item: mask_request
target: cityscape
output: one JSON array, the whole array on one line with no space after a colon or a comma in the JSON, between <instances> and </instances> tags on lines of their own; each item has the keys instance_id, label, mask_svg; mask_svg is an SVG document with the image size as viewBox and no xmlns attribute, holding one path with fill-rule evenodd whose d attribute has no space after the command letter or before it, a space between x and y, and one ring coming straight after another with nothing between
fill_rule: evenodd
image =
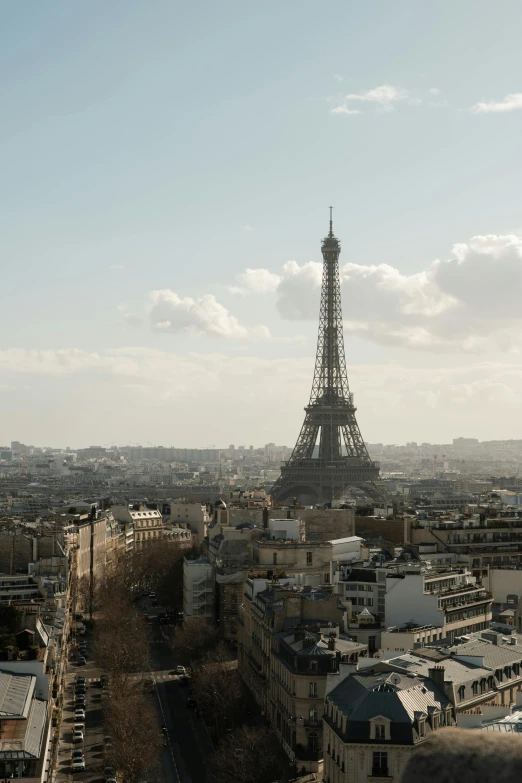
<instances>
[{"instance_id":1,"label":"cityscape","mask_svg":"<svg viewBox=\"0 0 522 783\"><path fill-rule=\"evenodd\" d=\"M0 10L5 92L5 231L0 242L4 272L0 367L0 783L417 783L518 783L522 770L522 431L520 427L522 235L519 213L520 6L507 1L501 10L486 2L394 3L283 3L182 5L174 0L94 0L86 5L30 2Z\"/></svg>"}]
</instances>

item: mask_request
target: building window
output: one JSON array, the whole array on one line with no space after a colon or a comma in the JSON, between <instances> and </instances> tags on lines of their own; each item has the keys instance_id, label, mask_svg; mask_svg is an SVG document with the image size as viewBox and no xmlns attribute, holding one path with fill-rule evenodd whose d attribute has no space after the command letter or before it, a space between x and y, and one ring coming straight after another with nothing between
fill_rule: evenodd
<instances>
[{"instance_id":1,"label":"building window","mask_svg":"<svg viewBox=\"0 0 522 783\"><path fill-rule=\"evenodd\" d=\"M465 686L460 686L458 690L458 695L459 701L462 701L464 699L465 695Z\"/></svg>"},{"instance_id":2,"label":"building window","mask_svg":"<svg viewBox=\"0 0 522 783\"><path fill-rule=\"evenodd\" d=\"M277 552L274 552L273 555L273 564L276 565L277 565Z\"/></svg>"},{"instance_id":3,"label":"building window","mask_svg":"<svg viewBox=\"0 0 522 783\"><path fill-rule=\"evenodd\" d=\"M418 724L418 733L420 738L425 738L425 720L423 719L419 719Z\"/></svg>"},{"instance_id":4,"label":"building window","mask_svg":"<svg viewBox=\"0 0 522 783\"><path fill-rule=\"evenodd\" d=\"M372 776L377 777L388 777L388 756L387 752L373 752Z\"/></svg>"},{"instance_id":5,"label":"building window","mask_svg":"<svg viewBox=\"0 0 522 783\"><path fill-rule=\"evenodd\" d=\"M378 740L384 740L385 738L385 726L382 724L376 724L375 727L375 739Z\"/></svg>"},{"instance_id":6,"label":"building window","mask_svg":"<svg viewBox=\"0 0 522 783\"><path fill-rule=\"evenodd\" d=\"M310 671L315 672L317 671L317 661L310 661Z\"/></svg>"},{"instance_id":7,"label":"building window","mask_svg":"<svg viewBox=\"0 0 522 783\"><path fill-rule=\"evenodd\" d=\"M317 696L317 682L310 682L309 685L309 697L312 698L316 698Z\"/></svg>"},{"instance_id":8,"label":"building window","mask_svg":"<svg viewBox=\"0 0 522 783\"><path fill-rule=\"evenodd\" d=\"M314 724L318 722L318 714L317 709L314 705L309 711L309 719L310 723Z\"/></svg>"},{"instance_id":9,"label":"building window","mask_svg":"<svg viewBox=\"0 0 522 783\"><path fill-rule=\"evenodd\" d=\"M488 690L492 690L494 686L494 678L490 676L488 679Z\"/></svg>"},{"instance_id":10,"label":"building window","mask_svg":"<svg viewBox=\"0 0 522 783\"><path fill-rule=\"evenodd\" d=\"M312 564L312 557L313 553L310 551L306 553L306 563L308 564Z\"/></svg>"},{"instance_id":11,"label":"building window","mask_svg":"<svg viewBox=\"0 0 522 783\"><path fill-rule=\"evenodd\" d=\"M472 692L473 696L476 696L478 693L478 683L476 680L472 685Z\"/></svg>"},{"instance_id":12,"label":"building window","mask_svg":"<svg viewBox=\"0 0 522 783\"><path fill-rule=\"evenodd\" d=\"M317 733L311 731L308 736L308 749L313 752L317 752L319 749L319 739Z\"/></svg>"},{"instance_id":13,"label":"building window","mask_svg":"<svg viewBox=\"0 0 522 783\"><path fill-rule=\"evenodd\" d=\"M487 684L486 680L487 679L483 678L480 683L480 689L481 693L485 693L486 692Z\"/></svg>"},{"instance_id":14,"label":"building window","mask_svg":"<svg viewBox=\"0 0 522 783\"><path fill-rule=\"evenodd\" d=\"M517 675L517 678L520 674L520 665L516 663L516 664L513 665L513 670L516 677Z\"/></svg>"},{"instance_id":15,"label":"building window","mask_svg":"<svg viewBox=\"0 0 522 783\"><path fill-rule=\"evenodd\" d=\"M330 575L326 573L324 575L324 581L325 583L329 583L330 581Z\"/></svg>"}]
</instances>

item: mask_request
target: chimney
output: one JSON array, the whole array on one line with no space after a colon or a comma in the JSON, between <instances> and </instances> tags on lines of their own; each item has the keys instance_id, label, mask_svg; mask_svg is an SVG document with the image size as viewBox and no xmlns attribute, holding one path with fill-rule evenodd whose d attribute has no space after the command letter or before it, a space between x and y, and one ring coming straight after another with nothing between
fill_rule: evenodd
<instances>
[{"instance_id":1,"label":"chimney","mask_svg":"<svg viewBox=\"0 0 522 783\"><path fill-rule=\"evenodd\" d=\"M269 512L267 507L262 508L262 525L264 530L267 530L269 525L268 526L269 516Z\"/></svg>"},{"instance_id":2,"label":"chimney","mask_svg":"<svg viewBox=\"0 0 522 783\"><path fill-rule=\"evenodd\" d=\"M328 649L333 651L334 650L336 649L336 637L332 635L331 635L328 640Z\"/></svg>"},{"instance_id":3,"label":"chimney","mask_svg":"<svg viewBox=\"0 0 522 783\"><path fill-rule=\"evenodd\" d=\"M445 668L442 666L436 666L428 669L428 674L429 678L433 681L440 691L444 693L444 682Z\"/></svg>"}]
</instances>

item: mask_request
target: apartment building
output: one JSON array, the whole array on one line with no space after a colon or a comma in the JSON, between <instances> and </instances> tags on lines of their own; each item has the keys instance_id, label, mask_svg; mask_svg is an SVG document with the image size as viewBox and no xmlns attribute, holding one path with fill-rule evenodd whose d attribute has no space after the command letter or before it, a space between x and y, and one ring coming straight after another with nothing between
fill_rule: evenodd
<instances>
[{"instance_id":1,"label":"apartment building","mask_svg":"<svg viewBox=\"0 0 522 783\"><path fill-rule=\"evenodd\" d=\"M165 526L161 512L156 509L152 509L148 508L142 504L134 504L130 506L124 505L117 505L110 507L115 519L127 525L131 525L134 530L134 546L137 551L141 550L147 543L164 538L165 532Z\"/></svg>"},{"instance_id":2,"label":"apartment building","mask_svg":"<svg viewBox=\"0 0 522 783\"><path fill-rule=\"evenodd\" d=\"M509 566L522 566L522 511L512 510L499 510L495 517L484 514L465 515L455 515L451 517L421 521L411 527L410 538L412 544L423 544L432 543L436 545L439 552L453 552L459 556L459 561L467 564L474 576L480 578L486 575L488 567Z\"/></svg>"},{"instance_id":3,"label":"apartment building","mask_svg":"<svg viewBox=\"0 0 522 783\"><path fill-rule=\"evenodd\" d=\"M323 772L325 783L366 783L383 779L393 783L399 783L405 767L412 753L438 728L455 725L455 716L452 704L444 692L429 678L407 673L394 673L389 671L361 671L347 676L326 695L323 722L324 765Z\"/></svg>"},{"instance_id":4,"label":"apartment building","mask_svg":"<svg viewBox=\"0 0 522 783\"><path fill-rule=\"evenodd\" d=\"M238 641L238 664L240 674L276 731L290 759L298 765L305 762L314 769L321 757L322 739L320 720L328 672L336 672L341 662L354 664L360 655L367 655L367 645L353 641L342 633L339 625L343 617L343 611L334 595L319 587L295 584L297 578L273 580L252 577L247 579L243 601L239 614Z\"/></svg>"},{"instance_id":5,"label":"apartment building","mask_svg":"<svg viewBox=\"0 0 522 783\"><path fill-rule=\"evenodd\" d=\"M489 628L492 617L492 596L465 568L436 571L431 570L424 565L419 565L416 570L412 569L405 573L389 571L386 578L385 619L386 627L400 627L410 623L421 625L431 625L442 629L443 637L452 642L455 637Z\"/></svg>"},{"instance_id":6,"label":"apartment building","mask_svg":"<svg viewBox=\"0 0 522 783\"><path fill-rule=\"evenodd\" d=\"M337 673L342 664L356 666L359 655L367 655L366 646L338 637L338 631L326 627L317 632L304 629L274 634L270 654L269 707L269 720L291 761L299 768L305 767L309 771L317 770L319 761L323 758L323 710L328 675Z\"/></svg>"}]
</instances>

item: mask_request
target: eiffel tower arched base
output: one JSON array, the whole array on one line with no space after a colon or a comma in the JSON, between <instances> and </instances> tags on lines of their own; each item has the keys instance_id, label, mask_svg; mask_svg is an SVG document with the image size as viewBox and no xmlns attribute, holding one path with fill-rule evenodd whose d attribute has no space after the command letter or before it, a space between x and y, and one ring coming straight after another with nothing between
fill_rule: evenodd
<instances>
[{"instance_id":1,"label":"eiffel tower arched base","mask_svg":"<svg viewBox=\"0 0 522 783\"><path fill-rule=\"evenodd\" d=\"M376 503L385 503L388 499L385 485L379 478L379 469L372 466L362 466L358 469L353 467L348 470L343 466L312 466L300 467L291 463L281 468L281 475L272 487L270 493L273 502L280 503L293 502L294 498L302 505L312 505L335 502L342 499L352 487L361 490Z\"/></svg>"}]
</instances>

